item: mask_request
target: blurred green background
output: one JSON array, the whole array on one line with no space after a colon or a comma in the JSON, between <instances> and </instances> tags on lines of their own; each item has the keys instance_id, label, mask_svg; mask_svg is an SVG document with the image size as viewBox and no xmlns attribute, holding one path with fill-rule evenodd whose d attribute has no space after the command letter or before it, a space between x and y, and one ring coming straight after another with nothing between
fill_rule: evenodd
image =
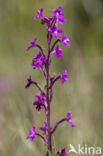
<instances>
[{"instance_id":1,"label":"blurred green background","mask_svg":"<svg viewBox=\"0 0 103 156\"><path fill-rule=\"evenodd\" d=\"M34 95L39 92L33 86L28 89L23 88L26 85L28 76L32 76L33 80L37 80L43 87L45 84L43 77L39 71L33 71L31 64L32 56L35 55L37 49L29 51L27 54L26 49L29 45L29 40L34 39L37 35L38 41L42 46L45 51L47 46L46 41L46 37L45 26L40 26L40 20L32 21L32 17L36 16L36 11L42 7L46 16L52 8L56 8L62 5L65 16L68 20L64 25L64 29L70 39L71 47L63 47L63 53L64 59L62 61L55 58L54 62L52 66L52 71L58 74L58 73L63 72L65 68L68 70L70 80L63 85L59 81L55 86L52 108L51 118L53 127L56 122L66 115L67 111L71 111L73 115L73 122L77 125L75 128L71 128L68 124L62 124L57 130L53 138L56 148L59 149L65 147L69 150L69 144L73 144L76 148L78 144L92 146L99 146L103 149L103 1L101 0L0 0L0 156L45 156L46 147L42 141L37 138L32 142L26 140L27 135L27 131L31 128L34 123L37 126L41 126L45 119L43 111L40 113L35 110L32 104L35 99Z\"/></svg>"}]
</instances>

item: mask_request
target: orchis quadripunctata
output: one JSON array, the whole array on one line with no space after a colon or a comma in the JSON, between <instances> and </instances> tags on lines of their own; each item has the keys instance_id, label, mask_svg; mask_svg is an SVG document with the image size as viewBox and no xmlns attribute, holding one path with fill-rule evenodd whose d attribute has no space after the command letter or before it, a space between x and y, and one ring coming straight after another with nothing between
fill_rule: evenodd
<instances>
[{"instance_id":1,"label":"orchis quadripunctata","mask_svg":"<svg viewBox=\"0 0 103 156\"><path fill-rule=\"evenodd\" d=\"M47 121L44 122L44 126L42 127L36 128L35 125L28 131L29 135L27 138L27 140L34 140L36 136L39 136L47 145L47 151L46 156L49 156L49 154L54 155L53 151L52 140L52 136L55 131L57 128L61 123L66 121L67 122L72 126L70 127L75 127L75 125L71 122L72 116L71 112L68 113L66 118L64 118L59 121L55 124L54 128L51 127L51 121L50 117L51 111L50 109L53 96L53 87L55 83L60 79L62 84L66 81L68 80L68 74L66 69L63 73L64 74L58 74L58 76L51 76L49 70L50 72L50 68L52 61L53 55L56 55L57 58L62 59L63 59L62 50L60 47L60 43L61 43L65 46L70 46L69 39L65 34L63 29L59 29L59 24L65 25L64 24L64 22L67 21L67 20L63 18L64 14L63 12L62 14L62 7L58 7L58 9L52 9L53 16L49 18L44 15L43 13L43 9L38 10L37 12L37 16L32 18L34 20L42 17L41 22L42 25L46 24L47 38L47 43L48 45L47 56L44 52L42 48L38 43L37 45L37 38L33 39L35 40L30 40L30 45L27 49L28 52L31 48L33 48L37 47L39 51L37 55L33 57L32 65L34 70L37 69L38 69L43 72L46 82L46 92L44 88L43 90L38 83L32 80L31 76L27 79L28 81L27 85L24 87L29 88L32 84L36 86L40 92L40 94L35 95L36 99L33 104L38 111L41 111L41 109L44 109ZM65 148L57 152L57 155L60 156L65 156L67 153ZM57 40L55 41L52 46L51 43L53 37ZM39 132L41 129L41 133Z\"/></svg>"}]
</instances>

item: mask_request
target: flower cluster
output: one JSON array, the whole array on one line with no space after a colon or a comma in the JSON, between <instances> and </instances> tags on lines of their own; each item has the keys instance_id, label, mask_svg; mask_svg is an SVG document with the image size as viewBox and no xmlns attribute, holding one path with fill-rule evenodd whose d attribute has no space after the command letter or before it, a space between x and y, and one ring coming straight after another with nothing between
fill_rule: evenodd
<instances>
[{"instance_id":1,"label":"flower cluster","mask_svg":"<svg viewBox=\"0 0 103 156\"><path fill-rule=\"evenodd\" d=\"M36 110L40 111L42 108L44 111L46 116L46 120L43 127L39 127L37 132L35 125L28 131L29 135L27 138L27 140L34 140L36 136L38 136L42 139L44 140L47 145L49 152L47 150L46 156L49 156L49 153L53 154L53 148L51 138L57 128L61 123L65 121L69 123L72 126L70 127L75 127L75 126L71 120L72 118L72 114L69 112L67 115L67 117L62 119L55 124L54 128L51 128L51 121L50 117L51 111L51 104L53 97L53 87L55 83L59 80L61 80L61 83L64 84L64 82L68 80L68 74L66 69L63 73L63 74L60 73L56 76L52 76L49 71L53 58L53 56L56 56L56 58L63 59L62 49L60 47L61 42L64 46L70 46L69 39L65 34L64 30L59 28L59 24L64 25L64 24L67 20L64 18L64 14L62 11L62 7L58 7L57 9L52 9L51 14L52 12L52 17L46 17L43 12L43 8L37 11L37 16L36 16L31 19L35 20L41 18L41 23L42 25L46 24L47 38L47 44L48 44L47 48L47 53L45 53L41 46L37 42L37 38L36 36L34 40L30 40L30 45L27 49L27 51L28 51L33 48L37 48L39 50L38 51L37 55L33 56L32 61L32 66L34 70L37 69L39 69L43 74L45 79L46 85L45 83L45 88L43 88L36 82L31 79L31 75L27 80L28 80L26 87L25 85L25 88L29 88L32 85L36 86L38 89L40 93L35 95L36 99L33 104L35 106ZM65 156L67 153L65 148L57 152L57 156ZM54 36L55 41L52 45L52 40ZM40 130L40 134L39 132Z\"/></svg>"},{"instance_id":2,"label":"flower cluster","mask_svg":"<svg viewBox=\"0 0 103 156\"><path fill-rule=\"evenodd\" d=\"M64 46L70 46L69 41L70 41L68 37L64 35L66 34L64 33L63 29L59 29L58 24L60 24L64 25L64 22L67 21L67 20L63 18L64 14L63 12L62 14L62 7L58 7L58 9L52 9L52 12L54 16L53 16L50 18L47 17L43 15L43 9L37 11L38 16L37 16L33 18L34 20L38 18L42 18L41 20L41 24L45 24L46 22L47 26L47 31L50 32L50 35L56 37L54 38L58 38L60 41L61 42L62 42Z\"/></svg>"}]
</instances>

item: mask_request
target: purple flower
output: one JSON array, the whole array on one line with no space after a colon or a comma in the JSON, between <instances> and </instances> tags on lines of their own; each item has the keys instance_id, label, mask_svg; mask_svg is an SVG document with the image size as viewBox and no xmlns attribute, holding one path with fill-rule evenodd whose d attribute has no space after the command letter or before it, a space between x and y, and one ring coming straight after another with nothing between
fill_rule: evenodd
<instances>
[{"instance_id":1,"label":"purple flower","mask_svg":"<svg viewBox=\"0 0 103 156\"><path fill-rule=\"evenodd\" d=\"M47 122L44 122L44 127L39 127L40 130L43 131L46 136L48 136L48 129Z\"/></svg>"},{"instance_id":2,"label":"purple flower","mask_svg":"<svg viewBox=\"0 0 103 156\"><path fill-rule=\"evenodd\" d=\"M63 59L62 52L61 48L59 48L59 43L56 48L56 57L59 58Z\"/></svg>"},{"instance_id":3,"label":"purple flower","mask_svg":"<svg viewBox=\"0 0 103 156\"><path fill-rule=\"evenodd\" d=\"M60 16L57 20L57 22L63 25L65 24L63 23L67 21L68 20L61 17Z\"/></svg>"},{"instance_id":4,"label":"purple flower","mask_svg":"<svg viewBox=\"0 0 103 156\"><path fill-rule=\"evenodd\" d=\"M31 44L27 49L27 51L31 49L32 48L36 47L35 41L36 43L37 38L35 38L33 42L33 40L30 40L30 44Z\"/></svg>"},{"instance_id":5,"label":"purple flower","mask_svg":"<svg viewBox=\"0 0 103 156\"><path fill-rule=\"evenodd\" d=\"M43 8L41 8L41 9L37 11L38 16L37 14L37 16L32 18L34 20L40 18L44 16L43 13Z\"/></svg>"},{"instance_id":6,"label":"purple flower","mask_svg":"<svg viewBox=\"0 0 103 156\"><path fill-rule=\"evenodd\" d=\"M46 98L44 93L41 93L41 95L36 95L34 96L38 99L32 104L37 106L36 107L36 108L39 112L43 106L46 107Z\"/></svg>"},{"instance_id":7,"label":"purple flower","mask_svg":"<svg viewBox=\"0 0 103 156\"><path fill-rule=\"evenodd\" d=\"M33 62L32 63L33 69L37 69L36 68L41 70L42 69L44 64L45 64L45 60L48 58L44 57L43 57L41 52L39 52L38 55L34 56L33 57Z\"/></svg>"},{"instance_id":8,"label":"purple flower","mask_svg":"<svg viewBox=\"0 0 103 156\"><path fill-rule=\"evenodd\" d=\"M68 74L66 69L63 73L64 74L59 74L60 76L61 82L63 83L68 80Z\"/></svg>"},{"instance_id":9,"label":"purple flower","mask_svg":"<svg viewBox=\"0 0 103 156\"><path fill-rule=\"evenodd\" d=\"M62 7L58 7L58 9L54 9L53 7L52 11L54 15L54 16L59 17L60 16L64 16L64 13L62 13Z\"/></svg>"},{"instance_id":10,"label":"purple flower","mask_svg":"<svg viewBox=\"0 0 103 156\"><path fill-rule=\"evenodd\" d=\"M50 26L50 22L52 21L52 18L49 18L45 17L41 20L41 24L45 24L45 23Z\"/></svg>"},{"instance_id":11,"label":"purple flower","mask_svg":"<svg viewBox=\"0 0 103 156\"><path fill-rule=\"evenodd\" d=\"M36 127L34 126L33 125L32 130L31 128L28 132L29 136L28 135L27 140L31 140L35 139L35 138L38 134L38 132L36 132Z\"/></svg>"},{"instance_id":12,"label":"purple flower","mask_svg":"<svg viewBox=\"0 0 103 156\"><path fill-rule=\"evenodd\" d=\"M68 112L67 117L67 121L72 127L76 127L75 126L71 120L72 119L72 115L71 112Z\"/></svg>"},{"instance_id":13,"label":"purple flower","mask_svg":"<svg viewBox=\"0 0 103 156\"><path fill-rule=\"evenodd\" d=\"M61 34L63 31L63 30L58 28L57 24L56 24L51 28L52 27L48 28L49 33L50 31L53 37L54 36L56 38L61 38Z\"/></svg>"},{"instance_id":14,"label":"purple flower","mask_svg":"<svg viewBox=\"0 0 103 156\"><path fill-rule=\"evenodd\" d=\"M65 148L63 148L63 149L58 152L57 151L57 156L65 156L67 153Z\"/></svg>"},{"instance_id":15,"label":"purple flower","mask_svg":"<svg viewBox=\"0 0 103 156\"><path fill-rule=\"evenodd\" d=\"M63 45L66 46L70 46L69 40L70 41L68 37L63 34L63 37L60 38L60 43L61 41Z\"/></svg>"},{"instance_id":16,"label":"purple flower","mask_svg":"<svg viewBox=\"0 0 103 156\"><path fill-rule=\"evenodd\" d=\"M59 23L63 25L65 21L68 21L65 19L63 19L64 13L62 13L62 7L58 7L57 11L56 9L52 9L52 11L54 15L54 20L57 22L55 23Z\"/></svg>"}]
</instances>

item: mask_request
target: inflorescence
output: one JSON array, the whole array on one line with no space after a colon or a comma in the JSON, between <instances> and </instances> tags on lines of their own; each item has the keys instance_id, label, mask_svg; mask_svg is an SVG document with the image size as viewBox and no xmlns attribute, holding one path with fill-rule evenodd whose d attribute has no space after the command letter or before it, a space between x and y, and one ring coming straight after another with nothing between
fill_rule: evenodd
<instances>
[{"instance_id":1,"label":"inflorescence","mask_svg":"<svg viewBox=\"0 0 103 156\"><path fill-rule=\"evenodd\" d=\"M38 89L40 93L35 95L36 100L33 103L33 104L37 111L41 111L41 109L44 109L47 120L46 122L45 120L43 127L40 127L36 128L35 125L28 131L29 136L28 134L27 140L34 140L36 136L38 136L42 139L44 140L44 141L47 145L48 150L46 154L46 156L49 156L49 151L53 156L52 136L52 135L60 124L63 122L65 122L69 123L71 127L75 127L75 126L72 121L72 116L71 112L68 112L66 117L57 122L53 128L51 127L50 120L50 108L53 97L53 87L55 83L60 79L62 84L66 81L68 80L68 74L66 69L63 73L64 74L59 73L58 76L51 76L49 72L50 68L53 58L53 56L55 56L59 59L63 59L62 49L60 47L60 43L61 43L65 46L70 46L69 39L65 34L63 29L59 29L59 24L64 25L64 24L67 20L64 18L64 13L62 13L62 7L58 7L58 9L52 9L51 14L52 12L53 16L48 18L44 15L42 7L41 9L37 11L37 16L32 18L34 20L41 18L41 23L42 25L46 24L47 38L47 43L48 45L47 56L44 52L44 51L41 46L37 43L37 39L36 36L34 40L30 40L30 45L27 49L28 52L31 48L38 48L38 54L32 57L32 66L34 70L37 69L38 69L43 72L44 77L46 81L46 90L41 88L41 86L36 82L32 80L31 76L27 79L28 81L26 86L25 87L25 88L29 88L31 85L35 85ZM57 156L65 156L67 153L65 148L57 152ZM54 37L55 41L52 46L51 43L51 42Z\"/></svg>"}]
</instances>

